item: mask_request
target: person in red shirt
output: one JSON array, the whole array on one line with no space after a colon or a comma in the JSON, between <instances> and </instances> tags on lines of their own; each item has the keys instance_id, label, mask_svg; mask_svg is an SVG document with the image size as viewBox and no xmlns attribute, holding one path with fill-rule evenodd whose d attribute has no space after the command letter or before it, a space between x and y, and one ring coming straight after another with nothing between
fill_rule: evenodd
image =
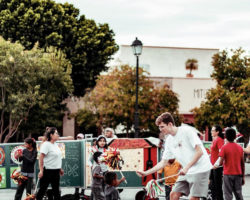
<instances>
[{"instance_id":1,"label":"person in red shirt","mask_svg":"<svg viewBox=\"0 0 250 200\"><path fill-rule=\"evenodd\" d=\"M222 128L218 125L214 125L211 130L211 133L213 140L211 147L211 155L210 159L213 166L219 157L219 154L220 150L224 144L224 136L222 132ZM210 170L212 171L211 172L210 177L210 182L212 194L213 199L219 200L223 200L222 183L223 172L223 168L221 167Z\"/></svg>"},{"instance_id":2,"label":"person in red shirt","mask_svg":"<svg viewBox=\"0 0 250 200\"><path fill-rule=\"evenodd\" d=\"M223 162L223 189L224 199L227 200L231 200L233 199L233 195L234 193L236 199L239 200L243 200L242 191L242 185L244 184L245 180L244 176L245 172L244 158L243 154L243 148L238 144L234 142L234 141L236 137L236 131L232 128L228 128L226 131L226 138L228 142L228 143L223 146L220 151L219 156L221 158L220 163L221 165Z\"/></svg>"}]
</instances>

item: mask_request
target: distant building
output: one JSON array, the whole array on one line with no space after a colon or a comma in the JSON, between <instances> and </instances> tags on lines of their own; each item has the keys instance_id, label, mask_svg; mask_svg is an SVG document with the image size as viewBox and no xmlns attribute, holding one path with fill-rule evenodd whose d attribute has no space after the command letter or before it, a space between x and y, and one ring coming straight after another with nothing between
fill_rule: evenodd
<instances>
[{"instance_id":1,"label":"distant building","mask_svg":"<svg viewBox=\"0 0 250 200\"><path fill-rule=\"evenodd\" d=\"M165 47L147 46L143 46L142 54L139 58L139 65L149 72L150 72L150 76L157 77L181 77L181 78L185 77L188 72L185 68L185 62L189 59L195 58L198 62L198 69L192 72L195 78L209 78L213 70L211 63L213 55L219 52L219 49L194 48L174 47ZM132 52L131 46L127 45L121 45L119 50L115 57L115 58L111 65L128 64L132 66L136 65L135 57Z\"/></svg>"},{"instance_id":2,"label":"distant building","mask_svg":"<svg viewBox=\"0 0 250 200\"><path fill-rule=\"evenodd\" d=\"M213 68L211 64L213 55L219 52L219 49L195 48L171 47L143 46L142 54L139 59L139 65L150 73L150 77L155 83L159 87L167 83L173 91L177 93L180 101L179 104L179 112L184 115L185 123L193 124L193 114L189 111L195 107L199 107L201 102L205 100L206 91L216 86L215 81L210 78ZM115 56L114 60L110 62L109 66L117 66L123 64L127 64L131 66L136 66L136 60L129 45L121 45L119 51ZM75 125L74 119L68 119L65 115L63 123L63 135L75 135ZM192 70L193 78L187 78L186 75L190 72L186 69L185 64L188 59L196 59L198 62L198 69L193 71ZM74 112L82 105L79 101L73 102L69 99L68 108Z\"/></svg>"},{"instance_id":3,"label":"distant building","mask_svg":"<svg viewBox=\"0 0 250 200\"><path fill-rule=\"evenodd\" d=\"M205 100L205 96L207 91L212 88L215 87L216 83L210 78L191 78L163 77L151 77L151 81L152 79L159 87L162 86L167 83L170 87L171 90L178 94L179 102L179 111L184 117L184 123L193 124L193 115L190 111L194 108L200 106L201 102Z\"/></svg>"},{"instance_id":4,"label":"distant building","mask_svg":"<svg viewBox=\"0 0 250 200\"><path fill-rule=\"evenodd\" d=\"M213 68L211 64L213 55L219 52L219 49L174 47L143 46L142 54L139 58L139 65L149 72L152 80L156 81L159 86L167 83L173 91L179 95L180 104L179 105L180 112L184 114L191 114L190 110L195 107L198 107L203 100L205 99L205 95L208 89L215 87L216 83L210 77L211 73L212 75ZM121 45L119 51L116 55L114 61L111 62L111 65L115 66L116 65L127 64L131 66L136 66L136 61L135 57L132 52L131 46L127 45ZM192 78L187 78L186 75L190 72L186 69L185 64L188 59L196 59L198 62L198 69L191 72L195 76Z\"/></svg>"}]
</instances>

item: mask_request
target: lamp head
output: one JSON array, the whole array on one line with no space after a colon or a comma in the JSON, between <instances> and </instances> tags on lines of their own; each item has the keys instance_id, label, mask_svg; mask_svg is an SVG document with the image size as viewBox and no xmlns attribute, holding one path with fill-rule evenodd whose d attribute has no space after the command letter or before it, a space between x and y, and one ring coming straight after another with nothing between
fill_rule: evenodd
<instances>
[{"instance_id":1,"label":"lamp head","mask_svg":"<svg viewBox=\"0 0 250 200\"><path fill-rule=\"evenodd\" d=\"M142 51L142 47L143 45L141 41L137 39L137 36L136 38L133 42L131 46L133 50L134 55L137 56L141 55Z\"/></svg>"}]
</instances>

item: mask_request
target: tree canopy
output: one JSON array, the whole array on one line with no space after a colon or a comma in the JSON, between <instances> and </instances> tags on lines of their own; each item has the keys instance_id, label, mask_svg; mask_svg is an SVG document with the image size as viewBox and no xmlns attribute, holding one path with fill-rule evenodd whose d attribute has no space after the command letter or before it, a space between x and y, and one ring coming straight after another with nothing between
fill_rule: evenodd
<instances>
[{"instance_id":1,"label":"tree canopy","mask_svg":"<svg viewBox=\"0 0 250 200\"><path fill-rule=\"evenodd\" d=\"M196 126L200 129L204 129L206 126L210 127L215 124L219 124L223 127L231 126L235 125L240 133L244 134L246 140L248 139L250 131L249 121L250 111L250 67L250 58L245 55L243 49L239 49L235 50L230 51L224 50L214 55L212 64L214 68L214 72L212 73L212 77L216 80L217 84L216 88L211 89L207 94L206 101L201 104L200 108L194 108Z\"/></svg>"},{"instance_id":2,"label":"tree canopy","mask_svg":"<svg viewBox=\"0 0 250 200\"><path fill-rule=\"evenodd\" d=\"M86 19L84 15L79 15L79 10L72 5L67 3L63 4L55 2L51 0L0 0L0 33L6 40L9 39L14 42L17 41L21 43L26 49L32 49L35 43L38 42L40 47L45 48L52 46L59 48L65 53L72 65L72 71L71 75L74 87L74 95L80 96L84 95L86 88L91 88L95 86L95 82L97 77L102 71L107 70L106 64L114 53L119 49L114 40L114 32L109 28L108 24L96 24L94 20Z\"/></svg>"},{"instance_id":3,"label":"tree canopy","mask_svg":"<svg viewBox=\"0 0 250 200\"><path fill-rule=\"evenodd\" d=\"M40 110L46 110L47 115L55 116L58 112L60 113L63 111L59 109L55 112L52 108L59 102L59 106L63 98L63 96L72 91L72 81L70 76L71 70L71 65L62 52L54 49L55 48L48 48L46 52L37 48L37 46L30 50L25 50L23 46L17 43L11 43L0 37L0 117L0 142L6 142L17 133L21 132L18 128L30 119L30 123L41 123L44 129L46 125L41 122L48 121L52 118L39 118L32 116L35 118L29 118L32 111L36 106ZM54 121L58 121L57 117Z\"/></svg>"},{"instance_id":4,"label":"tree canopy","mask_svg":"<svg viewBox=\"0 0 250 200\"><path fill-rule=\"evenodd\" d=\"M136 101L135 92L136 88L135 86L136 78L135 69L127 65L124 65L116 68L108 74L99 76L97 83L94 89L84 97L86 104L85 108L77 113L76 118L79 125L83 124L91 124L92 128L96 125L96 129L109 126L115 128L119 125L123 126L127 133L133 132L135 105L135 99ZM163 112L168 111L174 114L177 123L180 122L180 117L178 111L178 99L176 94L166 85L162 88L157 88L147 75L149 75L141 68L139 68L139 97L138 101L140 122L139 124L141 132L152 132L157 133L158 129L154 123L157 116ZM90 118L90 112L95 117Z\"/></svg>"}]
</instances>

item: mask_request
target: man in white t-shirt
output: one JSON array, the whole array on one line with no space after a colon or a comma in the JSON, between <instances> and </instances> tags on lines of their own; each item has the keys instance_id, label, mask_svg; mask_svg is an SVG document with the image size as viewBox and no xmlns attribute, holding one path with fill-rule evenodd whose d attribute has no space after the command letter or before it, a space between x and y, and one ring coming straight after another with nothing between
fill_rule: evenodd
<instances>
[{"instance_id":1,"label":"man in white t-shirt","mask_svg":"<svg viewBox=\"0 0 250 200\"><path fill-rule=\"evenodd\" d=\"M167 112L160 115L156 120L156 124L159 128L161 132L168 136L165 142L165 149L163 154L162 159L157 165L150 169L146 171L137 171L137 174L141 176L146 176L153 173L166 166L170 158L175 157L178 162L183 166L179 173L179 177L170 195L170 200L177 200L183 195L190 196L191 200L197 200L203 197L207 197L210 170L212 167L209 157L203 145L196 132L191 127L185 126L176 127L173 117L170 113Z\"/></svg>"}]
</instances>

